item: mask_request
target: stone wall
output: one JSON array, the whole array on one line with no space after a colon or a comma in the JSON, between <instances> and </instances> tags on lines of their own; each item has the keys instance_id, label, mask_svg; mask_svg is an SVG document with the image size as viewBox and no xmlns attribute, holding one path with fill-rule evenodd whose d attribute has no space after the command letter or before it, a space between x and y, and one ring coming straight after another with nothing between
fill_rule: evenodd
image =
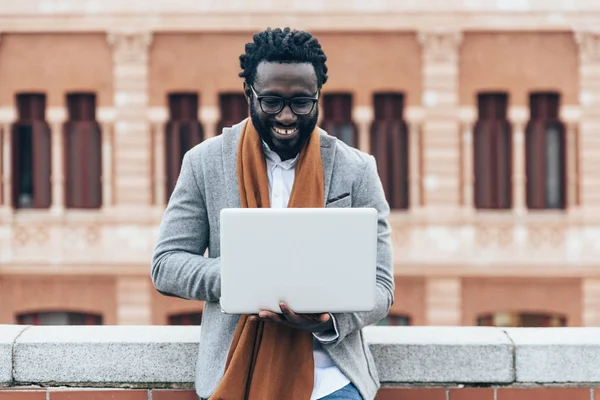
<instances>
[{"instance_id":1,"label":"stone wall","mask_svg":"<svg viewBox=\"0 0 600 400\"><path fill-rule=\"evenodd\" d=\"M463 399L500 400L523 399L594 399L593 392L599 388L600 374L597 364L600 354L600 328L513 328L509 329L465 327L368 327L363 331L374 355L383 387L378 396L380 400L403 399L456 400ZM33 327L0 324L0 400L69 399L194 399L193 383L200 327L114 326L86 327Z\"/></svg>"}]
</instances>

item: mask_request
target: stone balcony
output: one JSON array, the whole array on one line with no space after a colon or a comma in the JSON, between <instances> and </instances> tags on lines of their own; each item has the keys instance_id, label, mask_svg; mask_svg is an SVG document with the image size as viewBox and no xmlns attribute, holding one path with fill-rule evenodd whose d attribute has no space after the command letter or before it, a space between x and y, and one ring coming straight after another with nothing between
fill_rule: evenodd
<instances>
[{"instance_id":1,"label":"stone balcony","mask_svg":"<svg viewBox=\"0 0 600 400\"><path fill-rule=\"evenodd\" d=\"M594 399L594 391L600 387L600 328L522 328L506 329L483 327L368 327L363 331L374 355L383 387L378 399L483 399ZM25 393L32 393L30 398L48 399L194 399L193 382L200 327L140 326L56 327L39 327L0 325L0 399L24 399Z\"/></svg>"}]
</instances>

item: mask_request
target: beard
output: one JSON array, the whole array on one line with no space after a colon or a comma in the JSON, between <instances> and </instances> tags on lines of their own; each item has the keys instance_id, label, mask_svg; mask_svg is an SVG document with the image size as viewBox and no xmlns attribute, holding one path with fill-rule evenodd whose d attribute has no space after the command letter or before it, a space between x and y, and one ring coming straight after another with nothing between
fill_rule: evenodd
<instances>
[{"instance_id":1,"label":"beard","mask_svg":"<svg viewBox=\"0 0 600 400\"><path fill-rule=\"evenodd\" d=\"M251 120L261 139L267 144L270 149L278 154L282 160L290 159L296 156L306 144L317 124L319 114L317 110L312 117L301 117L297 119L296 125L298 129L298 135L291 139L283 140L276 137L272 131L272 127L276 124L273 118L265 118L257 112L255 108L251 105L250 110Z\"/></svg>"}]
</instances>

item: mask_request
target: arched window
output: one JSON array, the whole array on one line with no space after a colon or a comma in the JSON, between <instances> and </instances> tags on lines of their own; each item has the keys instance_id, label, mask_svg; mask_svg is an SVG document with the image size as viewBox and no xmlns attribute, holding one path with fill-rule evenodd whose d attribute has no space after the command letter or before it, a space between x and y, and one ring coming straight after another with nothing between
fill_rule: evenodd
<instances>
[{"instance_id":1,"label":"arched window","mask_svg":"<svg viewBox=\"0 0 600 400\"><path fill-rule=\"evenodd\" d=\"M102 201L102 185L101 181L102 167L102 135L100 125L95 119L96 97L94 93L71 93L67 95L68 114L69 118L64 126L65 170L66 188L65 204L67 208L100 208Z\"/></svg>"},{"instance_id":2,"label":"arched window","mask_svg":"<svg viewBox=\"0 0 600 400\"><path fill-rule=\"evenodd\" d=\"M12 190L13 204L15 208L49 208L51 203L51 185L50 180L51 168L50 128L45 119L46 95L42 93L22 93L16 95L16 100L18 112L18 119L12 126Z\"/></svg>"},{"instance_id":3,"label":"arched window","mask_svg":"<svg viewBox=\"0 0 600 400\"><path fill-rule=\"evenodd\" d=\"M244 95L241 91L240 93L221 93L219 97L220 119L218 124L216 133L220 134L223 128L232 126L240 122L249 116L249 105Z\"/></svg>"},{"instance_id":4,"label":"arched window","mask_svg":"<svg viewBox=\"0 0 600 400\"><path fill-rule=\"evenodd\" d=\"M559 119L560 97L559 93L531 93L530 98L530 119L526 128L526 147L527 206L531 209L563 209L566 205L566 187L565 183L566 165L565 126Z\"/></svg>"},{"instance_id":5,"label":"arched window","mask_svg":"<svg viewBox=\"0 0 600 400\"><path fill-rule=\"evenodd\" d=\"M482 315L477 318L477 325L482 326L513 327L565 327L568 321L564 315L551 313L529 313L525 312L521 313L511 312L500 312Z\"/></svg>"},{"instance_id":6,"label":"arched window","mask_svg":"<svg viewBox=\"0 0 600 400\"><path fill-rule=\"evenodd\" d=\"M395 314L391 314L386 317L374 325L381 326L411 326L411 320L410 316L406 315Z\"/></svg>"},{"instance_id":7,"label":"arched window","mask_svg":"<svg viewBox=\"0 0 600 400\"><path fill-rule=\"evenodd\" d=\"M17 324L30 325L103 325L103 317L99 314L74 312L56 311L47 311L43 312L24 313L16 315Z\"/></svg>"},{"instance_id":8,"label":"arched window","mask_svg":"<svg viewBox=\"0 0 600 400\"><path fill-rule=\"evenodd\" d=\"M172 314L168 317L169 325L201 325L202 316L202 312L191 312L187 313Z\"/></svg>"},{"instance_id":9,"label":"arched window","mask_svg":"<svg viewBox=\"0 0 600 400\"><path fill-rule=\"evenodd\" d=\"M511 126L506 116L507 112L508 98L507 93L483 93L478 95L478 119L474 128L474 174L475 178L474 203L477 209L510 209L512 205L512 151Z\"/></svg>"},{"instance_id":10,"label":"arched window","mask_svg":"<svg viewBox=\"0 0 600 400\"><path fill-rule=\"evenodd\" d=\"M407 209L409 205L409 168L408 127L403 119L404 97L401 93L380 93L374 95L374 121L371 127L371 151L377 162L378 170L388 202L392 209Z\"/></svg>"},{"instance_id":11,"label":"arched window","mask_svg":"<svg viewBox=\"0 0 600 400\"><path fill-rule=\"evenodd\" d=\"M166 127L166 177L167 181L166 190L167 203L174 188L180 172L182 160L186 152L203 140L203 130L202 126L198 120L198 109L199 99L197 93L174 93L169 95L169 103L170 117Z\"/></svg>"},{"instance_id":12,"label":"arched window","mask_svg":"<svg viewBox=\"0 0 600 400\"><path fill-rule=\"evenodd\" d=\"M352 147L357 147L357 130L355 125L352 120L352 95L347 93L332 93L323 95L322 99L323 105L323 117L322 124L323 128L328 134L336 137Z\"/></svg>"}]
</instances>

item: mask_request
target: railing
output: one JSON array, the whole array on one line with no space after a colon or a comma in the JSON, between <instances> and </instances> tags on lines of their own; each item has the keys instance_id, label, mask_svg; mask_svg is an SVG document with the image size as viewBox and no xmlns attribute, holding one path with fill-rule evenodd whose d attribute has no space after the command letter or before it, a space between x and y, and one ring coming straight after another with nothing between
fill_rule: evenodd
<instances>
[{"instance_id":1,"label":"railing","mask_svg":"<svg viewBox=\"0 0 600 400\"><path fill-rule=\"evenodd\" d=\"M597 364L600 354L600 328L519 328L505 329L486 327L368 327L363 330L374 356L382 385L381 398L394 399L396 391L415 390L445 393L445 398L452 398L468 388L481 390L482 399L503 398L497 394L511 390L558 391L568 387L581 393L586 400L600 380L600 369ZM39 327L0 325L0 387L0 393L25 386L42 390L88 390L92 388L139 389L150 392L159 389L187 389L191 400L200 331L200 327L145 326ZM484 395L493 392L495 397Z\"/></svg>"}]
</instances>

